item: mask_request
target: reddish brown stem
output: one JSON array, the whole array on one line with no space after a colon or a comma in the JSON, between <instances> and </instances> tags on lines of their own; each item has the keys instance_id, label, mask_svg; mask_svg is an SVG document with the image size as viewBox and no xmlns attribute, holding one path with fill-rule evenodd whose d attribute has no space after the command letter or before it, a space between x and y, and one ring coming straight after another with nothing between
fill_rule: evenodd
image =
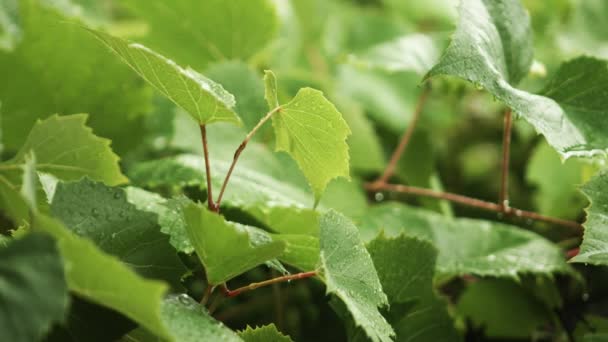
<instances>
[{"instance_id":1,"label":"reddish brown stem","mask_svg":"<svg viewBox=\"0 0 608 342\"><path fill-rule=\"evenodd\" d=\"M582 231L582 226L576 222L545 216L535 212L532 212L510 207L505 208L499 204L465 196L452 193L436 191L424 188L394 184L382 184L372 183L366 185L367 189L371 191L380 191L384 190L440 199L449 201L463 205L496 212L503 213L506 215L530 219L554 224L571 228Z\"/></svg>"},{"instance_id":2,"label":"reddish brown stem","mask_svg":"<svg viewBox=\"0 0 608 342\"><path fill-rule=\"evenodd\" d=\"M211 177L210 165L208 147L206 129L206 125L200 125L200 128L203 148L205 165L206 180L207 186L207 191L208 207L210 211L218 212L218 206L216 206L213 200L212 190Z\"/></svg>"},{"instance_id":3,"label":"reddish brown stem","mask_svg":"<svg viewBox=\"0 0 608 342\"><path fill-rule=\"evenodd\" d=\"M501 186L499 200L499 204L502 208L502 210L506 212L509 207L508 184L509 170L510 148L511 141L512 121L512 113L510 109L505 111L504 118L504 122L503 141L502 145L503 153L502 157L501 174Z\"/></svg>"},{"instance_id":4,"label":"reddish brown stem","mask_svg":"<svg viewBox=\"0 0 608 342\"><path fill-rule=\"evenodd\" d=\"M389 162L382 175L377 180L378 184L386 183L390 177L394 174L396 168L399 161L407 147L415 130L425 103L430 92L430 88L427 84L420 95L411 119L408 126L397 147L394 151Z\"/></svg>"},{"instance_id":5,"label":"reddish brown stem","mask_svg":"<svg viewBox=\"0 0 608 342\"><path fill-rule=\"evenodd\" d=\"M241 154L246 147L248 143L258 130L271 118L274 113L280 112L281 108L280 106L267 113L249 133L242 142L237 149L233 157L233 160L230 166L223 183L216 203L218 210L222 200L228 183L235 166Z\"/></svg>"},{"instance_id":6,"label":"reddish brown stem","mask_svg":"<svg viewBox=\"0 0 608 342\"><path fill-rule=\"evenodd\" d=\"M229 290L226 285L222 285L222 290L226 297L234 297L244 292L252 290L277 283L284 282L301 279L309 278L317 275L317 271L309 271L311 272L306 272L295 274L278 277L263 281L262 282L252 283L246 286L241 287L234 290Z\"/></svg>"},{"instance_id":7,"label":"reddish brown stem","mask_svg":"<svg viewBox=\"0 0 608 342\"><path fill-rule=\"evenodd\" d=\"M212 293L214 289L214 286L210 285L207 285L203 296L200 302L201 305L206 305L208 301L210 296Z\"/></svg>"}]
</instances>

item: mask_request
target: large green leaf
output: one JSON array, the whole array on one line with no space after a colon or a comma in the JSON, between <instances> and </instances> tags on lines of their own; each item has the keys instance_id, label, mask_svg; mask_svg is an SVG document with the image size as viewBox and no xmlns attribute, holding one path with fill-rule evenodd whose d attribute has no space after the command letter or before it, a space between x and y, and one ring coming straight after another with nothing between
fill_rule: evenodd
<instances>
[{"instance_id":1,"label":"large green leaf","mask_svg":"<svg viewBox=\"0 0 608 342\"><path fill-rule=\"evenodd\" d=\"M38 118L45 118L52 114L91 113L90 124L97 134L112 139L115 148L120 151L130 150L141 141L143 134L133 134L142 130L142 115L148 112L151 92L123 65L102 46L90 38L89 34L81 29L77 11L60 11L58 2L45 0L17 0L22 36L21 41L12 52L0 52L0 73L8 82L0 83L0 98L3 104L2 129L3 144L7 150L14 151L22 144L28 131Z\"/></svg>"},{"instance_id":2,"label":"large green leaf","mask_svg":"<svg viewBox=\"0 0 608 342\"><path fill-rule=\"evenodd\" d=\"M0 247L0 301L0 339L4 341L26 342L41 340L54 323L62 322L67 314L68 302L69 297L65 280L63 264L56 245L51 237L38 233L33 233Z\"/></svg>"},{"instance_id":3,"label":"large green leaf","mask_svg":"<svg viewBox=\"0 0 608 342\"><path fill-rule=\"evenodd\" d=\"M270 236L252 227L226 221L223 217L206 209L200 205L190 204L183 209L184 216L189 237L195 249L205 268L208 282L214 285L220 284L282 254L286 245L281 241L273 241Z\"/></svg>"},{"instance_id":4,"label":"large green leaf","mask_svg":"<svg viewBox=\"0 0 608 342\"><path fill-rule=\"evenodd\" d=\"M60 182L57 186L51 203L51 211L54 216L59 219L73 232L94 241L99 248L109 254L116 256L143 276L167 280L172 284L179 286L181 277L186 271L172 246L169 243L169 238L161 232L157 214L139 209L129 202L124 189L120 188L114 188L86 179L77 182L68 183Z\"/></svg>"},{"instance_id":5,"label":"large green leaf","mask_svg":"<svg viewBox=\"0 0 608 342\"><path fill-rule=\"evenodd\" d=\"M315 195L315 203L319 200L328 183L335 177L344 177L350 180L348 147L346 139L351 132L348 126L333 104L324 97L322 92L309 88L303 88L289 103L280 106L280 108L272 117L273 124L275 131L277 151L285 151L293 157L306 177ZM273 72L266 72L267 99L270 105L277 102L270 94L276 94L276 81Z\"/></svg>"},{"instance_id":6,"label":"large green leaf","mask_svg":"<svg viewBox=\"0 0 608 342\"><path fill-rule=\"evenodd\" d=\"M393 239L389 239L381 235L369 243L367 248L374 262L382 287L388 298L390 309L386 312L385 316L396 332L396 340L419 341L457 341L461 339L455 329L454 324L447 312L445 303L437 298L433 290L433 280L437 250L428 242L414 238L401 235Z\"/></svg>"},{"instance_id":7,"label":"large green leaf","mask_svg":"<svg viewBox=\"0 0 608 342\"><path fill-rule=\"evenodd\" d=\"M536 95L514 88L527 73L531 65L533 53L529 16L518 0L464 0L460 8L460 20L452 41L439 62L426 76L430 77L440 75L452 75L469 81L488 90L491 94L527 120L537 131L545 136L550 145L565 157L576 156L587 156L608 149L608 139L605 134L607 127L605 122L601 119L606 107L605 96L598 96L606 86L608 79L608 69L606 62L586 57L579 58L564 64L543 92L545 96Z\"/></svg>"},{"instance_id":8,"label":"large green leaf","mask_svg":"<svg viewBox=\"0 0 608 342\"><path fill-rule=\"evenodd\" d=\"M247 325L246 329L239 332L239 336L246 342L293 342L289 336L284 335L278 330L274 324L270 324L264 326L253 328Z\"/></svg>"},{"instance_id":9,"label":"large green leaf","mask_svg":"<svg viewBox=\"0 0 608 342\"><path fill-rule=\"evenodd\" d=\"M274 36L278 26L276 10L273 2L269 0L208 0L204 1L188 0L177 0L170 3L163 2L153 3L143 0L128 0L123 2L150 25L150 31L146 39L146 44L162 53L175 59L178 63L191 66L197 70L203 71L211 61L217 61L237 59L246 59L264 48Z\"/></svg>"},{"instance_id":10,"label":"large green leaf","mask_svg":"<svg viewBox=\"0 0 608 342\"><path fill-rule=\"evenodd\" d=\"M321 217L320 226L320 266L321 274L327 286L327 293L332 294L341 300L351 314L355 324L363 329L372 341L391 341L394 331L378 310L389 303L383 291L373 261L361 241L356 227L343 216L334 211L330 211Z\"/></svg>"},{"instance_id":11,"label":"large green leaf","mask_svg":"<svg viewBox=\"0 0 608 342\"><path fill-rule=\"evenodd\" d=\"M240 123L240 120L233 110L235 103L234 96L228 92L220 85L190 68L182 68L174 62L140 44L132 43L99 31L90 30L94 35L116 54L139 75L161 93L186 111L201 125L221 121Z\"/></svg>"},{"instance_id":12,"label":"large green leaf","mask_svg":"<svg viewBox=\"0 0 608 342\"><path fill-rule=\"evenodd\" d=\"M401 234L412 235L431 241L439 251L437 266L438 277L447 277L469 274L498 277L517 278L522 274L538 274L549 275L555 273L568 273L572 271L565 261L563 253L551 242L536 234L513 226L495 222L463 218L455 219L422 209L411 207L398 203L388 203L371 207L361 224L362 235L370 240L382 230L389 236L396 236Z\"/></svg>"},{"instance_id":13,"label":"large green leaf","mask_svg":"<svg viewBox=\"0 0 608 342\"><path fill-rule=\"evenodd\" d=\"M605 171L596 176L583 186L581 190L587 197L592 204L587 210L587 219L584 225L584 230L583 243L581 244L579 254L570 260L573 262L579 262L590 263L596 265L608 265L608 231L606 228L608 224L608 217L606 213L608 210L608 194L606 190L608 187L608 175Z\"/></svg>"},{"instance_id":14,"label":"large green leaf","mask_svg":"<svg viewBox=\"0 0 608 342\"><path fill-rule=\"evenodd\" d=\"M160 336L168 337L160 316L160 303L168 287L164 282L145 279L139 276L127 266L115 257L108 255L101 251L90 241L71 232L58 221L46 216L38 214L33 222L33 229L47 232L56 239L65 265L67 282L71 291L95 303L114 309Z\"/></svg>"},{"instance_id":15,"label":"large green leaf","mask_svg":"<svg viewBox=\"0 0 608 342\"><path fill-rule=\"evenodd\" d=\"M75 180L85 176L113 185L123 183L128 179L121 173L118 163L119 159L110 148L110 141L94 135L89 127L85 126L87 115L81 115L53 116L43 121L37 122L30 132L21 148L15 157L10 160L0 164L0 183L1 205L11 218L17 222L27 217L27 207L23 202L18 192L22 182L22 171L27 155L33 152L36 158L36 170L63 180Z\"/></svg>"}]
</instances>

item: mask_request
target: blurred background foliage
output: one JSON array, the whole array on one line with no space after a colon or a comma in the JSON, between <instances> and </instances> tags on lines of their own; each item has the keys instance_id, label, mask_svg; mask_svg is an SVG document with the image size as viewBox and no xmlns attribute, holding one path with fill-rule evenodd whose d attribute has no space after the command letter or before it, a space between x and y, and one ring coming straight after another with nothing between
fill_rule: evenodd
<instances>
[{"instance_id":1,"label":"blurred background foliage","mask_svg":"<svg viewBox=\"0 0 608 342\"><path fill-rule=\"evenodd\" d=\"M141 161L184 152L201 153L198 128L177 107L154 92L84 31L68 22L83 23L144 44L183 65L188 65L219 83L238 98L236 110L245 122L243 128L217 124L210 129L211 155L228 161L244 136L266 112L261 78L263 69L271 69L279 76L281 101L291 98L302 85L321 89L338 106L354 133L349 139L353 182L332 182L321 203L338 209L358 222L369 203L391 199L417 204L450 215L502 220L495 214L394 194L366 194L360 184L379 176L409 121L422 88L420 73L384 70L366 62L366 57L383 53L377 46L422 32L432 39L431 47L412 45L431 66L448 42L457 20L457 0L288 0L254 1L234 13L255 10L264 14L254 20L241 21L204 12L223 0L175 0L170 14L163 1L125 0L43 0L4 0L0 2L0 82L2 153L5 160L14 155L34 121L52 114L91 113L89 123L97 134L111 139L127 173ZM451 311L468 340L550 340L582 335L590 330L608 331L608 294L606 269L589 267L584 269L585 286L568 279L525 278L518 282L503 280L457 279L440 287L451 303ZM419 126L394 178L399 182L453 192L495 201L499 190L503 106L480 89L455 79L435 79ZM524 120L516 120L513 136L510 180L511 202L517 207L580 222L587 202L576 189L603 165L574 160L565 163ZM535 43L535 64L521 87L538 92L562 61L581 54L608 58L608 0L523 0L532 17ZM246 294L220 307L215 316L233 328L273 322L296 340L334 341L345 338L343 325L326 303L323 287L315 283L293 283L284 292L270 287ZM242 160L242 166L258 170L308 191L306 182L293 163L282 155L272 154L273 132L268 126L258 134ZM53 338L78 338L78 332L88 335L93 328L101 340L132 325L125 319L80 299L72 308L71 321L77 322L70 337L57 330ZM536 223L514 221L570 248L579 242L569 231ZM256 269L232 286L267 278L268 270ZM102 330L96 322L79 319L83 312L94 312L108 322ZM195 274L186 279L192 293L200 293ZM246 214L233 210L226 212L234 220L247 221ZM206 45L209 38L217 45L215 52ZM284 304L268 307L273 301Z\"/></svg>"}]
</instances>

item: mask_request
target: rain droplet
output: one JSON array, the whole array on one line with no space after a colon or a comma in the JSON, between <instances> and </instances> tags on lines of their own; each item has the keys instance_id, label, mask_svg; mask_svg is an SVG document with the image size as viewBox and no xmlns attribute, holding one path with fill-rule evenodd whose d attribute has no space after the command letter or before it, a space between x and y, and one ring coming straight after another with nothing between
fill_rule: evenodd
<instances>
[{"instance_id":1,"label":"rain droplet","mask_svg":"<svg viewBox=\"0 0 608 342\"><path fill-rule=\"evenodd\" d=\"M183 304L188 306L191 305L192 302L189 296L185 294L180 294L178 297L179 302Z\"/></svg>"},{"instance_id":2,"label":"rain droplet","mask_svg":"<svg viewBox=\"0 0 608 342\"><path fill-rule=\"evenodd\" d=\"M378 202L380 202L384 200L384 194L380 192L378 192L374 194L374 199Z\"/></svg>"},{"instance_id":3,"label":"rain droplet","mask_svg":"<svg viewBox=\"0 0 608 342\"><path fill-rule=\"evenodd\" d=\"M587 301L588 301L590 296L589 295L588 293L583 293L581 299L582 297L582 300L586 302Z\"/></svg>"}]
</instances>

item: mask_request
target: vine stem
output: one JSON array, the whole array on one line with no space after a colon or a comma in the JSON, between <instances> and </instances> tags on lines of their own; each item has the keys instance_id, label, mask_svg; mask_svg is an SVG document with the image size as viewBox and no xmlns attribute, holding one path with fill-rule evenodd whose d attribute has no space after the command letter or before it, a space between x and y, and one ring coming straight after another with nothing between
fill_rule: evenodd
<instances>
[{"instance_id":1,"label":"vine stem","mask_svg":"<svg viewBox=\"0 0 608 342\"><path fill-rule=\"evenodd\" d=\"M206 288L203 296L200 302L201 305L206 305L215 287L209 284Z\"/></svg>"},{"instance_id":2,"label":"vine stem","mask_svg":"<svg viewBox=\"0 0 608 342\"><path fill-rule=\"evenodd\" d=\"M501 170L501 185L499 199L499 204L502 208L503 212L508 211L509 207L508 184L509 170L510 148L511 141L512 121L512 113L511 109L505 110L504 119L504 124L503 139L502 148L503 150Z\"/></svg>"},{"instance_id":3,"label":"vine stem","mask_svg":"<svg viewBox=\"0 0 608 342\"><path fill-rule=\"evenodd\" d=\"M535 212L527 211L511 207L504 207L499 204L461 195L447 192L442 192L424 188L397 184L378 184L374 182L366 184L366 188L371 191L380 191L384 190L408 194L412 194L420 196L446 200L463 205L500 213L507 215L541 221L571 228L582 231L582 225L576 222L545 216Z\"/></svg>"},{"instance_id":4,"label":"vine stem","mask_svg":"<svg viewBox=\"0 0 608 342\"><path fill-rule=\"evenodd\" d=\"M410 122L397 147L394 151L389 162L382 175L377 180L378 184L386 183L390 177L394 174L397 165L408 145L415 130L425 104L428 98L431 87L426 85L419 97Z\"/></svg>"},{"instance_id":5,"label":"vine stem","mask_svg":"<svg viewBox=\"0 0 608 342\"><path fill-rule=\"evenodd\" d=\"M281 107L277 105L277 107L267 113L258 123L248 134L239 146L235 152L233 159L220 190L217 200L215 204L219 212L219 207L223 198L224 193L232 173L237 162L241 154L246 147L248 143L251 139L257 132L272 116L274 114L281 111Z\"/></svg>"},{"instance_id":6,"label":"vine stem","mask_svg":"<svg viewBox=\"0 0 608 342\"><path fill-rule=\"evenodd\" d=\"M222 286L222 290L225 296L230 297L234 297L239 295L244 292L250 291L262 287L278 283L291 281L292 280L296 280L309 278L318 275L317 271L309 271L311 272L306 272L288 275L274 278L260 282L254 283L238 288L234 290L229 290L225 283Z\"/></svg>"},{"instance_id":7,"label":"vine stem","mask_svg":"<svg viewBox=\"0 0 608 342\"><path fill-rule=\"evenodd\" d=\"M211 178L211 174L209 156L207 138L206 130L206 126L204 124L200 126L201 136L203 148L205 165L206 180L207 186L207 194L208 206L209 210L214 212L218 212L219 206L215 204L213 200Z\"/></svg>"}]
</instances>

